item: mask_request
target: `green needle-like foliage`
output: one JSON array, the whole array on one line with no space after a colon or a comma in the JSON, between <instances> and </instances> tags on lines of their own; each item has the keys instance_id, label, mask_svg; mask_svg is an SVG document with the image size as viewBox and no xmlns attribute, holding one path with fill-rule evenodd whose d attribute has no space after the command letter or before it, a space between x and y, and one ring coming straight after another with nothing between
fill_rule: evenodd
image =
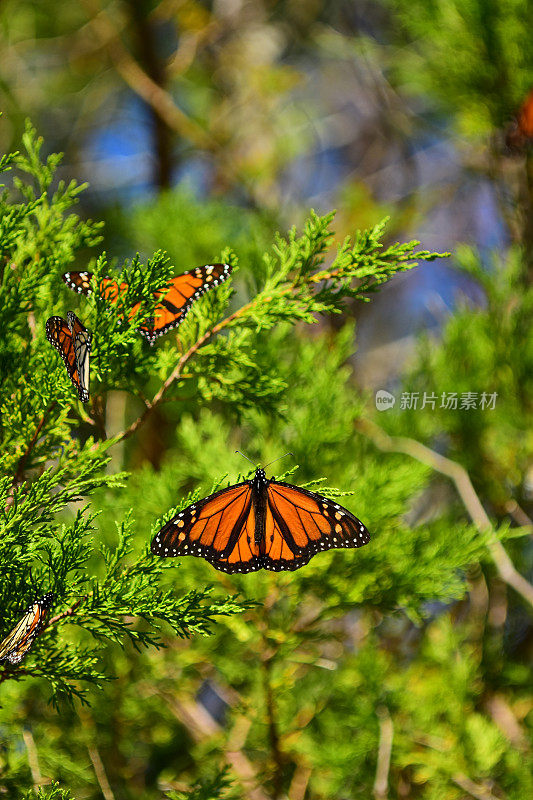
<instances>
[{"instance_id":1,"label":"green needle-like foliage","mask_svg":"<svg viewBox=\"0 0 533 800\"><path fill-rule=\"evenodd\" d=\"M386 243L384 222L337 244L332 229L333 215L310 215L302 231L277 236L266 253L248 251L254 274L230 242L208 260L231 263L231 278L196 301L184 322L151 348L137 331L174 275L196 264L174 264L162 248L146 259L134 254L121 266L95 249L102 234L100 225L79 219L71 210L81 187L54 184L57 156L41 162L41 143L28 126L21 155L4 159L3 168L16 168L16 181L1 197L2 265L0 292L0 439L0 574L1 636L7 635L36 594L57 594L46 625L21 664L0 663L1 725L0 779L9 797L56 799L115 793L117 797L246 798L250 780L269 796L280 797L307 783L311 798L371 795L382 722L390 717L408 733L397 733L391 770L443 788L442 797L458 798L457 774L483 782L489 770L498 769L506 786L512 755L482 708L474 708L480 666L462 651L468 633L439 618L451 604L464 598L468 565L487 561L487 537L453 503L437 504L427 514L425 497L434 489L429 468L398 454L381 452L357 430L368 404L353 379L354 326L345 321L335 333L323 324L324 318L345 311L348 301L366 301L396 274L439 256L410 243ZM364 549L323 552L296 573L220 574L200 558L164 559L151 556L148 544L162 522L197 498L251 474L237 448L262 465L290 452L274 469L277 475L337 498L365 522L373 539ZM73 309L93 336L89 404L81 405L58 354L45 339L46 318ZM455 756L453 763L436 757L419 767L419 730L433 727ZM92 295L79 297L65 286L60 275L77 269L94 272ZM138 464L143 442L157 437L162 432L158 465ZM128 286L115 304L107 301L97 287L108 276ZM413 644L427 634L423 659L411 664ZM33 791L40 775L60 782ZM441 691L451 696L441 714L436 699ZM428 709L416 706L417 696L428 697ZM491 746L476 747L477 736L484 736ZM504 519L495 536L509 535Z\"/></svg>"}]
</instances>

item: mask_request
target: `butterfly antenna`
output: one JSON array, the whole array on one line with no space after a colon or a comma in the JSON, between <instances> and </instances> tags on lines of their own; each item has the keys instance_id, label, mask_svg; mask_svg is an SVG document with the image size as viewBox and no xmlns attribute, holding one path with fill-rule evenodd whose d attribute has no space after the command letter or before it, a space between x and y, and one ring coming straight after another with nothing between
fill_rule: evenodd
<instances>
[{"instance_id":1,"label":"butterfly antenna","mask_svg":"<svg viewBox=\"0 0 533 800\"><path fill-rule=\"evenodd\" d=\"M270 462L263 467L265 469L272 464L288 456L290 456L294 457L294 455L292 452L288 452L283 455Z\"/></svg>"},{"instance_id":2,"label":"butterfly antenna","mask_svg":"<svg viewBox=\"0 0 533 800\"><path fill-rule=\"evenodd\" d=\"M239 450L236 450L235 453L237 453L244 457L247 460L255 467L257 466L251 460L251 459Z\"/></svg>"}]
</instances>

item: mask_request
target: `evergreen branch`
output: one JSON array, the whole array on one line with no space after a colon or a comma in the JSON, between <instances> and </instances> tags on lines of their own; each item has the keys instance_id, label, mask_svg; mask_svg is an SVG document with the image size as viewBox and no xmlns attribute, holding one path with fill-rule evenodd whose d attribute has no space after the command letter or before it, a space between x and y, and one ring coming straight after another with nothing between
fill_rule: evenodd
<instances>
[{"instance_id":1,"label":"evergreen branch","mask_svg":"<svg viewBox=\"0 0 533 800\"><path fill-rule=\"evenodd\" d=\"M68 617L73 616L76 610L79 606L84 600L88 599L91 593L90 593L77 600L71 607L49 619L45 624L43 628L52 626L62 619Z\"/></svg>"},{"instance_id":2,"label":"evergreen branch","mask_svg":"<svg viewBox=\"0 0 533 800\"><path fill-rule=\"evenodd\" d=\"M417 441L406 437L391 437L378 426L369 420L359 420L356 424L357 429L372 440L378 448L385 451L403 453L428 465L438 472L450 478L453 482L469 515L479 532L487 536L487 544L491 557L502 580L519 594L533 608L533 587L516 569L505 549L497 537L491 523L473 486L467 471L459 464L439 454Z\"/></svg>"},{"instance_id":3,"label":"evergreen branch","mask_svg":"<svg viewBox=\"0 0 533 800\"><path fill-rule=\"evenodd\" d=\"M115 437L114 442L122 441L136 432L162 400L170 387L181 379L184 366L206 343L223 330L232 327L238 323L244 328L254 325L256 331L269 328L282 321L313 323L318 313L339 313L345 298L368 300L367 294L372 292L398 272L410 269L420 260L430 260L446 255L423 251L415 252L416 241L392 245L383 251L380 240L386 220L368 231L358 233L352 247L348 238L339 246L337 254L330 267L316 271L324 259L324 254L333 236L330 227L334 213L320 217L312 211L302 236L298 238L294 229L290 231L287 241L278 236L274 250L276 258L266 256L268 272L264 288L250 301L221 321L204 331L182 356L151 401L145 401L145 410L134 422ZM358 283L354 289L351 285L355 279Z\"/></svg>"},{"instance_id":4,"label":"evergreen branch","mask_svg":"<svg viewBox=\"0 0 533 800\"><path fill-rule=\"evenodd\" d=\"M127 428L118 434L113 438L113 442L116 443L128 438L144 423L149 415L162 401L167 390L182 377L181 370L190 359L204 344L239 317L256 303L254 299L207 331L190 347L188 351L181 356L176 367L168 377L154 396L151 401L145 401L146 408L140 416Z\"/></svg>"}]
</instances>

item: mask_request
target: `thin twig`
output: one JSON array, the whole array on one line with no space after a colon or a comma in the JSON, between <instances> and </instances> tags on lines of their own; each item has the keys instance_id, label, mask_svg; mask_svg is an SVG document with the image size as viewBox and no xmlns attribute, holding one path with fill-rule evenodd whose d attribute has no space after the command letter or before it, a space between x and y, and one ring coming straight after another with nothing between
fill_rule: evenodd
<instances>
[{"instance_id":1,"label":"thin twig","mask_svg":"<svg viewBox=\"0 0 533 800\"><path fill-rule=\"evenodd\" d=\"M388 710L386 707L378 708L379 726L379 743L377 760L376 773L373 790L375 800L387 800L388 794L388 783L394 730L393 723Z\"/></svg>"},{"instance_id":2,"label":"thin twig","mask_svg":"<svg viewBox=\"0 0 533 800\"><path fill-rule=\"evenodd\" d=\"M181 379L181 371L185 365L196 352L210 339L231 323L235 319L241 315L253 305L255 301L251 301L210 329L197 340L195 344L190 347L188 351L181 356L176 367L168 377L154 396L151 401L146 400L146 406L142 414L126 429L113 438L118 442L127 438L133 434L146 420L149 415L162 400L166 392L172 384Z\"/></svg>"},{"instance_id":3,"label":"thin twig","mask_svg":"<svg viewBox=\"0 0 533 800\"><path fill-rule=\"evenodd\" d=\"M220 727L198 702L186 702L182 700L173 693L166 693L158 690L157 694L165 700L170 710L186 727L191 736L197 741L202 742L220 733ZM244 796L249 800L270 800L261 787L255 768L245 755L242 749L236 750L236 746L242 741L242 735L246 736L246 730L240 729L241 737L237 734L234 739L230 738L225 754L228 761L231 765L239 782L244 790Z\"/></svg>"},{"instance_id":4,"label":"thin twig","mask_svg":"<svg viewBox=\"0 0 533 800\"><path fill-rule=\"evenodd\" d=\"M95 742L96 736L95 724L93 719L86 709L82 706L81 708L77 708L77 713L85 733L85 742L90 759L93 766L94 772L104 800L115 800L114 794L109 783L104 765Z\"/></svg>"},{"instance_id":5,"label":"thin twig","mask_svg":"<svg viewBox=\"0 0 533 800\"><path fill-rule=\"evenodd\" d=\"M484 703L484 705L494 722L514 747L523 750L527 749L528 745L527 737L512 708L503 695L495 694L488 697Z\"/></svg>"},{"instance_id":6,"label":"thin twig","mask_svg":"<svg viewBox=\"0 0 533 800\"><path fill-rule=\"evenodd\" d=\"M293 775L288 792L288 800L304 800L310 778L312 774L312 770L308 767L304 766L297 766Z\"/></svg>"},{"instance_id":7,"label":"thin twig","mask_svg":"<svg viewBox=\"0 0 533 800\"><path fill-rule=\"evenodd\" d=\"M51 618L43 625L43 629L50 626L56 624L60 620L67 617L72 616L83 600L87 599L88 595L87 595L77 600L69 609L62 612Z\"/></svg>"},{"instance_id":8,"label":"thin twig","mask_svg":"<svg viewBox=\"0 0 533 800\"><path fill-rule=\"evenodd\" d=\"M373 441L382 450L406 454L431 467L436 471L450 478L454 483L464 505L475 526L487 537L487 546L493 561L502 580L512 588L533 607L533 587L517 570L497 536L466 471L461 465L439 454L417 441L406 437L391 437L378 426L369 420L359 420L356 424L357 429Z\"/></svg>"},{"instance_id":9,"label":"thin twig","mask_svg":"<svg viewBox=\"0 0 533 800\"><path fill-rule=\"evenodd\" d=\"M18 484L22 479L26 462L38 438L46 418L56 405L56 401L53 401L49 407L44 412L38 424L31 440L26 450L20 459L17 468L14 478L14 484Z\"/></svg>"},{"instance_id":10,"label":"thin twig","mask_svg":"<svg viewBox=\"0 0 533 800\"><path fill-rule=\"evenodd\" d=\"M23 738L27 751L30 770L34 787L37 790L43 783L43 777L39 765L37 748L32 734L30 728L23 728Z\"/></svg>"},{"instance_id":11,"label":"thin twig","mask_svg":"<svg viewBox=\"0 0 533 800\"><path fill-rule=\"evenodd\" d=\"M487 787L475 783L469 778L461 774L452 776L452 781L464 791L466 792L477 800L499 800Z\"/></svg>"},{"instance_id":12,"label":"thin twig","mask_svg":"<svg viewBox=\"0 0 533 800\"><path fill-rule=\"evenodd\" d=\"M520 527L529 527L533 534L533 520L528 515L514 499L510 499L505 505L505 509Z\"/></svg>"},{"instance_id":13,"label":"thin twig","mask_svg":"<svg viewBox=\"0 0 533 800\"><path fill-rule=\"evenodd\" d=\"M95 745L87 745L87 749L92 763L95 774L103 796L105 800L115 800L115 797L108 780L104 766L98 750Z\"/></svg>"}]
</instances>

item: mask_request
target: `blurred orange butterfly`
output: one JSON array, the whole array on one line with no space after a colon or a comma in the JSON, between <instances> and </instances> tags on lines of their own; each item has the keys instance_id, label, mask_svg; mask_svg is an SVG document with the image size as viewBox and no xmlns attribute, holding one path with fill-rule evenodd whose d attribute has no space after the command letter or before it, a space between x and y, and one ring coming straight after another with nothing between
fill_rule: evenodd
<instances>
[{"instance_id":1,"label":"blurred orange butterfly","mask_svg":"<svg viewBox=\"0 0 533 800\"><path fill-rule=\"evenodd\" d=\"M19 663L29 650L34 640L43 628L47 613L55 598L54 593L48 593L39 599L37 598L30 603L24 615L14 628L0 644L0 660L6 659L13 664Z\"/></svg>"},{"instance_id":2,"label":"blurred orange butterfly","mask_svg":"<svg viewBox=\"0 0 533 800\"><path fill-rule=\"evenodd\" d=\"M225 281L233 268L227 264L212 264L190 270L173 278L167 291L158 294L159 304L156 309L155 316L148 319L146 323L139 327L139 332L153 345L157 337L162 336L182 322L195 300L207 291ZM67 286L77 292L89 295L92 290L91 281L93 274L89 272L69 272L62 276ZM129 285L124 282L119 284L111 278L105 278L99 283L103 298L114 304L120 295L126 293ZM130 318L140 309L140 303L136 303L129 312Z\"/></svg>"},{"instance_id":3,"label":"blurred orange butterfly","mask_svg":"<svg viewBox=\"0 0 533 800\"><path fill-rule=\"evenodd\" d=\"M368 543L371 537L363 523L344 507L321 495L274 479L267 480L264 469L257 469L254 478L219 491L187 507L162 527L151 543L151 552L162 557L169 557L193 555L204 558L217 569L229 573L248 573L262 568L275 571L295 570L305 565L316 553L333 548L357 548Z\"/></svg>"},{"instance_id":4,"label":"blurred orange butterfly","mask_svg":"<svg viewBox=\"0 0 533 800\"><path fill-rule=\"evenodd\" d=\"M506 136L506 144L509 149L516 152L523 150L528 143L533 141L533 88L524 101L515 119L508 128Z\"/></svg>"},{"instance_id":5,"label":"blurred orange butterfly","mask_svg":"<svg viewBox=\"0 0 533 800\"><path fill-rule=\"evenodd\" d=\"M73 312L69 311L66 320L58 316L51 317L47 320L45 328L48 341L56 348L63 358L69 377L78 392L79 398L84 404L89 398L89 364L92 336Z\"/></svg>"}]
</instances>

